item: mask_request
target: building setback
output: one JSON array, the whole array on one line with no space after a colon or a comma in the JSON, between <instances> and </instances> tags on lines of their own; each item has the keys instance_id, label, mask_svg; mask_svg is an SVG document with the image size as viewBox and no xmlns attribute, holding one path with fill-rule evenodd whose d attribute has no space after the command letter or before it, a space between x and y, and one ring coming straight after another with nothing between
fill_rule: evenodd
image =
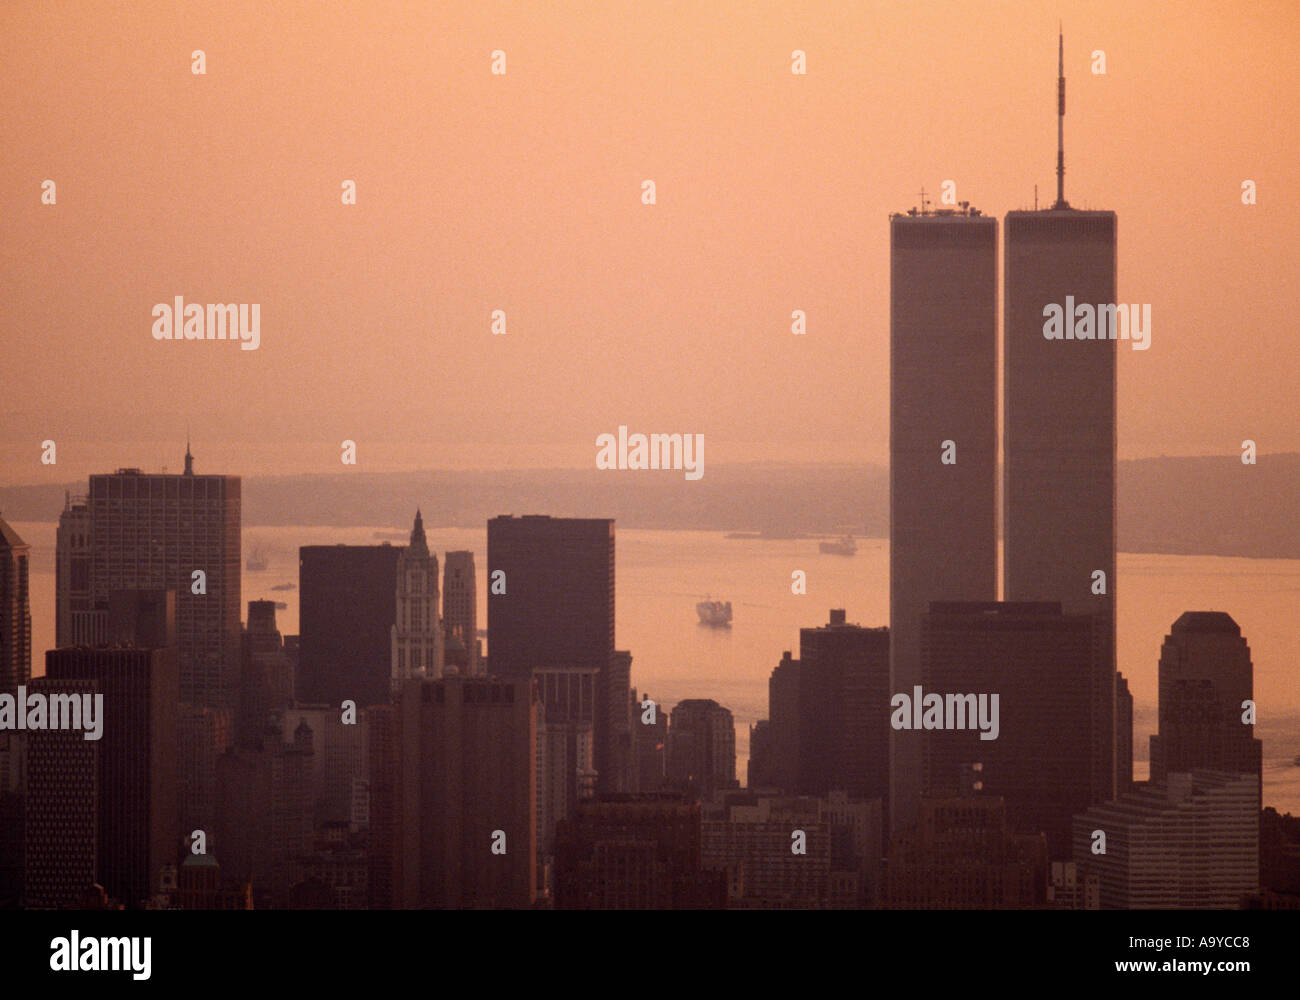
<instances>
[{"instance_id":1,"label":"building setback","mask_svg":"<svg viewBox=\"0 0 1300 1000\"><path fill-rule=\"evenodd\" d=\"M932 212L922 209L891 216L890 465L890 655L892 692L911 691L921 678L921 617L932 600L994 600L997 595L996 501L997 479L997 220L966 206ZM921 792L920 746L891 732L891 828L913 823Z\"/></svg>"}]
</instances>

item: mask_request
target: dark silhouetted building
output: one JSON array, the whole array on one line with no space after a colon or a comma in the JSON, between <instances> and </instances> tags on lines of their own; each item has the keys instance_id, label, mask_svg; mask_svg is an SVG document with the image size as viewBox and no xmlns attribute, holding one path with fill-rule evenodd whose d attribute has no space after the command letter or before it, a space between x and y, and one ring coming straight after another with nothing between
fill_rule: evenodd
<instances>
[{"instance_id":1,"label":"dark silhouetted building","mask_svg":"<svg viewBox=\"0 0 1300 1000\"><path fill-rule=\"evenodd\" d=\"M923 798L916 826L893 836L886 862L884 909L1030 909L1046 902L1048 861L1043 834L1015 834L1008 822L1004 802L996 796L962 796L953 798Z\"/></svg>"},{"instance_id":2,"label":"dark silhouetted building","mask_svg":"<svg viewBox=\"0 0 1300 1000\"><path fill-rule=\"evenodd\" d=\"M26 731L27 758L26 830L24 904L28 909L62 909L78 905L88 887L97 882L99 848L101 749L104 740L85 740L83 730L44 730ZM41 677L27 683L28 694L84 696L98 693L98 687L91 679L63 680Z\"/></svg>"},{"instance_id":3,"label":"dark silhouetted building","mask_svg":"<svg viewBox=\"0 0 1300 1000\"><path fill-rule=\"evenodd\" d=\"M964 728L924 730L902 729L895 735L922 743L928 795L941 799L958 793L970 783L963 769L980 762L984 794L1004 798L1007 824L1015 833L1046 833L1050 857L1069 859L1071 818L1090 806L1114 798L1114 671L1103 658L1104 641L1096 615L1062 613L1059 603L935 602L923 619L923 693L944 696L945 715ZM979 696L988 696L984 710L991 717L993 694L998 696L997 738L983 739L977 716Z\"/></svg>"},{"instance_id":4,"label":"dark silhouetted building","mask_svg":"<svg viewBox=\"0 0 1300 1000\"><path fill-rule=\"evenodd\" d=\"M25 866L25 820L27 785L27 744L25 731L0 731L0 910L10 910L18 908L22 904Z\"/></svg>"},{"instance_id":5,"label":"dark silhouetted building","mask_svg":"<svg viewBox=\"0 0 1300 1000\"><path fill-rule=\"evenodd\" d=\"M735 727L732 712L711 699L687 699L678 703L672 710L668 734L667 773L670 784L680 790L693 790L705 798L720 790L738 787L735 762Z\"/></svg>"},{"instance_id":6,"label":"dark silhouetted building","mask_svg":"<svg viewBox=\"0 0 1300 1000\"><path fill-rule=\"evenodd\" d=\"M670 794L604 796L579 803L576 815L559 823L555 848L555 908L572 910L613 909L720 909L726 907L726 886L724 873L705 871L702 866L700 805Z\"/></svg>"},{"instance_id":7,"label":"dark silhouetted building","mask_svg":"<svg viewBox=\"0 0 1300 1000\"><path fill-rule=\"evenodd\" d=\"M610 666L615 650L615 527L613 519L579 519L531 515L521 517L501 516L488 520L488 617L490 673L497 676L528 677L533 670L550 667L582 667L597 670L597 687L603 693L598 700L595 723L595 757L599 786L603 791L613 779L616 737L609 710L617 685L611 683Z\"/></svg>"},{"instance_id":8,"label":"dark silhouetted building","mask_svg":"<svg viewBox=\"0 0 1300 1000\"><path fill-rule=\"evenodd\" d=\"M314 748L310 726L300 721L291 743L282 743L278 737L266 739L260 746L239 748L226 752L216 762L217 800L215 836L208 838L208 850L219 862L228 885L251 881L256 908L284 909L290 905L290 890L295 881L295 865L310 852L312 841L312 802L311 771Z\"/></svg>"},{"instance_id":9,"label":"dark silhouetted building","mask_svg":"<svg viewBox=\"0 0 1300 1000\"><path fill-rule=\"evenodd\" d=\"M1116 674L1116 794L1121 795L1133 789L1133 699L1126 680L1121 672Z\"/></svg>"},{"instance_id":10,"label":"dark silhouetted building","mask_svg":"<svg viewBox=\"0 0 1300 1000\"><path fill-rule=\"evenodd\" d=\"M1205 769L1262 776L1262 747L1253 724L1245 722L1248 701L1253 701L1253 668L1248 645L1233 617L1223 612L1185 612L1174 623L1161 648L1158 681L1158 732L1150 738L1150 780L1161 781L1170 773Z\"/></svg>"},{"instance_id":11,"label":"dark silhouetted building","mask_svg":"<svg viewBox=\"0 0 1300 1000\"><path fill-rule=\"evenodd\" d=\"M397 909L403 905L407 858L402 850L403 822L403 770L400 707L391 705L376 705L367 710L369 783L368 897L370 909Z\"/></svg>"},{"instance_id":12,"label":"dark silhouetted building","mask_svg":"<svg viewBox=\"0 0 1300 1000\"><path fill-rule=\"evenodd\" d=\"M189 838L195 830L211 831L215 829L217 814L217 760L234 746L235 726L232 714L228 711L181 704L178 713L180 831L184 838Z\"/></svg>"},{"instance_id":13,"label":"dark silhouetted building","mask_svg":"<svg viewBox=\"0 0 1300 1000\"><path fill-rule=\"evenodd\" d=\"M636 760L637 792L642 794L657 793L663 790L666 778L666 755L668 718L648 694L638 696L635 688L630 694L633 717L633 734ZM653 715L649 708L653 704Z\"/></svg>"},{"instance_id":14,"label":"dark silhouetted building","mask_svg":"<svg viewBox=\"0 0 1300 1000\"><path fill-rule=\"evenodd\" d=\"M728 909L855 909L872 903L881 854L881 802L854 800L838 791L825 798L773 796L748 791L723 793L715 803L703 806L703 865L726 875L728 888Z\"/></svg>"},{"instance_id":15,"label":"dark silhouetted building","mask_svg":"<svg viewBox=\"0 0 1300 1000\"><path fill-rule=\"evenodd\" d=\"M397 620L397 570L402 548L389 545L367 546L301 546L300 551L300 624L299 665L296 689L299 702L338 705L352 699L360 709L390 700L393 627Z\"/></svg>"},{"instance_id":16,"label":"dark silhouetted building","mask_svg":"<svg viewBox=\"0 0 1300 1000\"><path fill-rule=\"evenodd\" d=\"M793 658L790 651L784 651L782 660L773 670L769 680L769 716L771 727L770 741L772 768L772 784L787 794L793 794L798 786L800 777L801 745L800 683L801 661Z\"/></svg>"},{"instance_id":17,"label":"dark silhouetted building","mask_svg":"<svg viewBox=\"0 0 1300 1000\"><path fill-rule=\"evenodd\" d=\"M829 625L800 629L799 706L799 778L797 790L802 795L824 796L832 790L845 791L851 798L888 800L889 790L890 677L889 664L890 629L864 627L847 623L844 609L831 610Z\"/></svg>"},{"instance_id":18,"label":"dark silhouetted building","mask_svg":"<svg viewBox=\"0 0 1300 1000\"><path fill-rule=\"evenodd\" d=\"M456 665L461 673L473 675L480 673L479 646L477 631L477 593L474 555L472 551L450 551L445 554L442 598L443 604L442 618L444 634L448 642L447 650L450 657L451 640L457 640L465 649L466 663Z\"/></svg>"},{"instance_id":19,"label":"dark silhouetted building","mask_svg":"<svg viewBox=\"0 0 1300 1000\"><path fill-rule=\"evenodd\" d=\"M234 712L237 705L240 662L240 532L241 484L238 476L194 475L188 451L184 474L146 474L137 469L119 469L115 474L91 475L88 499L91 549L90 604L98 620L89 627L89 640L99 641L107 622L110 593L116 590L174 590L181 701ZM68 529L59 538L74 547L57 558L74 569L60 582L71 588L66 598L60 593L58 603L71 605L78 582L75 568L85 546L69 538L76 533Z\"/></svg>"},{"instance_id":20,"label":"dark silhouetted building","mask_svg":"<svg viewBox=\"0 0 1300 1000\"><path fill-rule=\"evenodd\" d=\"M596 793L596 774L594 760L594 721L597 708L597 672L585 667L555 668L534 670L533 677L540 708L538 721L537 782L538 889L545 889L546 866L553 852L553 839L556 826L561 820L573 816L578 802Z\"/></svg>"},{"instance_id":21,"label":"dark silhouetted building","mask_svg":"<svg viewBox=\"0 0 1300 1000\"><path fill-rule=\"evenodd\" d=\"M103 697L102 737L98 740L97 880L109 895L129 908L144 908L158 888L163 866L175 864L181 839L177 750L178 734L179 681L175 646L153 647L144 644L133 646L58 649L46 652L46 677L52 680L90 682ZM163 622L138 621L139 638L166 638L170 594L159 592L153 595L132 594L124 606L135 608L151 606L165 616ZM130 622L119 624L110 618L110 634L127 635Z\"/></svg>"},{"instance_id":22,"label":"dark silhouetted building","mask_svg":"<svg viewBox=\"0 0 1300 1000\"><path fill-rule=\"evenodd\" d=\"M31 622L29 592L29 547L5 520L0 519L0 692L26 683L31 678Z\"/></svg>"},{"instance_id":23,"label":"dark silhouetted building","mask_svg":"<svg viewBox=\"0 0 1300 1000\"><path fill-rule=\"evenodd\" d=\"M60 648L75 645L98 645L104 641L104 618L95 612L91 589L91 571L93 555L90 508L86 497L65 493L65 507L60 516L56 539L56 646Z\"/></svg>"},{"instance_id":24,"label":"dark silhouetted building","mask_svg":"<svg viewBox=\"0 0 1300 1000\"><path fill-rule=\"evenodd\" d=\"M536 750L538 702L531 679L446 677L440 680L408 681L401 690L401 833L395 852L400 858L400 907L414 909L525 908L534 902L536 890Z\"/></svg>"},{"instance_id":25,"label":"dark silhouetted building","mask_svg":"<svg viewBox=\"0 0 1300 1000\"><path fill-rule=\"evenodd\" d=\"M994 600L997 596L996 499L997 477L997 221L963 204L959 209L921 210L891 215L890 602L892 692L910 692L921 676L920 620L932 600ZM886 730L892 741L892 824L911 823L921 792L921 764L918 745Z\"/></svg>"},{"instance_id":26,"label":"dark silhouetted building","mask_svg":"<svg viewBox=\"0 0 1300 1000\"><path fill-rule=\"evenodd\" d=\"M273 727L275 715L294 701L294 680L291 663L284 651L283 642L276 625L275 601L249 601L247 625L243 634L239 707L236 723L239 742L244 746L256 746Z\"/></svg>"},{"instance_id":27,"label":"dark silhouetted building","mask_svg":"<svg viewBox=\"0 0 1300 1000\"><path fill-rule=\"evenodd\" d=\"M762 788L780 788L775 779L776 771L772 744L770 719L760 719L749 728L749 755L747 764L746 787L751 789Z\"/></svg>"}]
</instances>

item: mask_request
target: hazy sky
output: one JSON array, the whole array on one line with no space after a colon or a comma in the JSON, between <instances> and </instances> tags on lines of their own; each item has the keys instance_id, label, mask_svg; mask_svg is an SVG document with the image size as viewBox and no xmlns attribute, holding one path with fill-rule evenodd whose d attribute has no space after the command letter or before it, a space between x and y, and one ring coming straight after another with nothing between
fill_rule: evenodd
<instances>
[{"instance_id":1,"label":"hazy sky","mask_svg":"<svg viewBox=\"0 0 1300 1000\"><path fill-rule=\"evenodd\" d=\"M340 440L357 440L359 467L594 465L596 435L617 429L706 434L708 462L780 459L888 461L888 217L952 178L959 197L996 216L1054 195L1057 17L1065 19L1067 196L1074 205L1118 212L1120 299L1153 304L1151 350L1120 346L1120 457L1236 452L1251 437L1262 453L1300 450L1297 254L1300 3L832 2L278 3L7 3L0 6L0 372L0 481L63 481L124 464L178 470L188 421L203 472L340 471ZM260 303L261 346L153 340L151 308L179 294L189 302ZM58 466L39 465L41 440L57 442ZM506 310L508 334L490 334L491 310ZM807 76L791 74L791 50L807 51ZM808 335L791 335L793 309L807 311ZM1258 184L1258 205L1241 204L1242 180ZM341 204L342 180L356 180L357 205ZM57 205L41 205L43 180L57 182ZM205 50L207 75L191 74L192 50ZM642 180L656 182L657 205L641 204ZM506 75L490 73L494 49L506 52ZM1106 75L1090 73L1093 50L1105 51Z\"/></svg>"}]
</instances>

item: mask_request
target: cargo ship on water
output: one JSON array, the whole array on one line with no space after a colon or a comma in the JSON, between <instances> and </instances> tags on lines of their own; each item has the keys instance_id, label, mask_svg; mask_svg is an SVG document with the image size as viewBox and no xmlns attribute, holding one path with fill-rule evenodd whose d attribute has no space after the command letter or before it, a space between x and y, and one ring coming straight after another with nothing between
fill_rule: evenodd
<instances>
[{"instance_id":1,"label":"cargo ship on water","mask_svg":"<svg viewBox=\"0 0 1300 1000\"><path fill-rule=\"evenodd\" d=\"M732 620L732 606L730 601L725 602L706 600L697 603L696 608L701 624L716 627L730 627Z\"/></svg>"},{"instance_id":2,"label":"cargo ship on water","mask_svg":"<svg viewBox=\"0 0 1300 1000\"><path fill-rule=\"evenodd\" d=\"M852 535L845 535L840 540L830 542L824 541L819 543L819 549L821 553L851 556L856 553L857 547Z\"/></svg>"}]
</instances>

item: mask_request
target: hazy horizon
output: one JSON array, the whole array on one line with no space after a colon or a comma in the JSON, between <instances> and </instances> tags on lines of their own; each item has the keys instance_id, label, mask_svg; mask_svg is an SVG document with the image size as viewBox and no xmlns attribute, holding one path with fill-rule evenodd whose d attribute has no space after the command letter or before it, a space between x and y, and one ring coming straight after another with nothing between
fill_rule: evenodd
<instances>
[{"instance_id":1,"label":"hazy horizon","mask_svg":"<svg viewBox=\"0 0 1300 1000\"><path fill-rule=\"evenodd\" d=\"M1075 207L1107 207L1119 215L1119 297L1153 304L1151 349L1119 351L1118 457L1232 453L1249 437L1263 454L1300 450L1291 397L1300 369L1289 332L1300 302L1290 235L1300 224L1300 203L1291 196L1300 100L1290 69L1300 63L1300 12L1290 3L1164 12L1068 1L1048 10L1027 0L977 12L957 2L821 11L771 3L646 10L626 1L545 12L492 3L457 12L378 4L332 10L247 3L149 8L100 4L7 5L0 13L2 190L9 253L2 256L7 395L0 407L0 461L5 482L58 482L116 442L142 445L109 464L179 470L187 426L203 472L338 471L341 440L357 441L357 469L592 466L596 435L616 429L705 434L709 460L885 461L888 447L889 216L954 180L957 197L998 218L1054 195L1057 25L1065 21L1066 195ZM153 340L151 307L180 295L188 302L260 303L260 347ZM40 465L41 441L56 441L59 465ZM641 204L642 180L656 181L657 204ZM41 204L43 180L57 182L57 204ZM1258 205L1241 204L1245 179L1257 183ZM806 52L807 75L791 74L793 50ZM793 310L807 313L807 334L791 334ZM491 334L494 309L506 311L507 334ZM342 181L356 181L356 205L342 204ZM191 74L193 50L205 51L206 74ZM493 51L506 53L506 74L491 73ZM1094 51L1105 52L1106 74L1092 73Z\"/></svg>"}]
</instances>

